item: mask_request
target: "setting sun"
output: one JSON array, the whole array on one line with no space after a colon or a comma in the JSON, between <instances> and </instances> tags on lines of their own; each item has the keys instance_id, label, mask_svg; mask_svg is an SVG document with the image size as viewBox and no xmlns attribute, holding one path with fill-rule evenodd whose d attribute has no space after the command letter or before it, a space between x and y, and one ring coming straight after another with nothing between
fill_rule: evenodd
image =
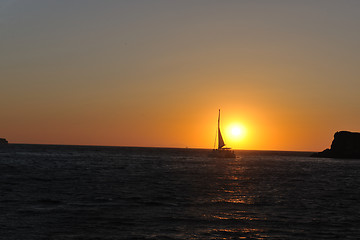
<instances>
[{"instance_id":1,"label":"setting sun","mask_svg":"<svg viewBox=\"0 0 360 240\"><path fill-rule=\"evenodd\" d=\"M229 127L229 131L228 129L229 135L229 136L233 141L236 140L240 140L244 138L246 134L246 128L243 126L238 124L234 124L230 126Z\"/></svg>"},{"instance_id":2,"label":"setting sun","mask_svg":"<svg viewBox=\"0 0 360 240\"><path fill-rule=\"evenodd\" d=\"M238 127L233 127L231 130L232 135L235 136L239 136L242 132L240 128Z\"/></svg>"}]
</instances>

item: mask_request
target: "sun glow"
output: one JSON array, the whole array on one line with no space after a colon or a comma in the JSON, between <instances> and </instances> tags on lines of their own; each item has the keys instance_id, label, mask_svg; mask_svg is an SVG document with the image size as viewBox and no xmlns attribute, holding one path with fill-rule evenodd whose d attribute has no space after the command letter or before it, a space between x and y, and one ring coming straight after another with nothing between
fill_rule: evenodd
<instances>
[{"instance_id":1,"label":"sun glow","mask_svg":"<svg viewBox=\"0 0 360 240\"><path fill-rule=\"evenodd\" d=\"M242 129L240 129L240 128L235 126L235 128L234 126L231 130L232 135L234 136L238 136L242 133Z\"/></svg>"},{"instance_id":2,"label":"sun glow","mask_svg":"<svg viewBox=\"0 0 360 240\"><path fill-rule=\"evenodd\" d=\"M246 133L246 128L242 125L238 124L234 124L228 127L228 133L229 139L230 137L232 141L242 140L245 137Z\"/></svg>"}]
</instances>

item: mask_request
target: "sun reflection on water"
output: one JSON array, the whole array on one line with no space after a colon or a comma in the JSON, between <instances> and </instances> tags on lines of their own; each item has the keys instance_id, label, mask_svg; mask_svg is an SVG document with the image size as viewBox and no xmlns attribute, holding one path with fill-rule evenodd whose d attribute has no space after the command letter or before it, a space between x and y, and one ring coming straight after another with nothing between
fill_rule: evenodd
<instances>
[{"instance_id":1,"label":"sun reflection on water","mask_svg":"<svg viewBox=\"0 0 360 240\"><path fill-rule=\"evenodd\" d=\"M260 229L254 228L248 228L244 227L242 228L236 228L232 229L226 228L213 229L212 228L211 233L226 235L225 236L228 234L232 236L236 235L240 235L241 236L237 236L236 239L249 239L250 236L252 240L253 239L259 239L257 240L267 239L269 236L263 233L265 231ZM223 238L216 238L219 239L229 239L225 237Z\"/></svg>"},{"instance_id":2,"label":"sun reflection on water","mask_svg":"<svg viewBox=\"0 0 360 240\"><path fill-rule=\"evenodd\" d=\"M252 199L248 199L245 197L243 198L235 197L233 198L217 200L213 200L212 202L226 203L241 204L246 204L250 205L255 203L254 202Z\"/></svg>"},{"instance_id":3,"label":"sun reflection on water","mask_svg":"<svg viewBox=\"0 0 360 240\"><path fill-rule=\"evenodd\" d=\"M265 231L261 225L267 220L261 217L263 215L257 213L256 206L257 196L255 196L253 190L256 186L244 165L237 160L232 162L228 162L224 167L223 162L219 162L218 169L220 174L215 177L216 181L212 182L213 194L209 200L211 203L212 208L210 208L207 214L202 217L214 224L212 229L209 229L209 235L220 237L215 239L228 239L227 236L232 237L236 236L236 239L263 239L267 238Z\"/></svg>"},{"instance_id":4,"label":"sun reflection on water","mask_svg":"<svg viewBox=\"0 0 360 240\"><path fill-rule=\"evenodd\" d=\"M224 220L243 220L250 221L259 220L261 219L253 216L237 216L232 214L226 213L222 213L222 215L217 215L211 216L214 218Z\"/></svg>"}]
</instances>

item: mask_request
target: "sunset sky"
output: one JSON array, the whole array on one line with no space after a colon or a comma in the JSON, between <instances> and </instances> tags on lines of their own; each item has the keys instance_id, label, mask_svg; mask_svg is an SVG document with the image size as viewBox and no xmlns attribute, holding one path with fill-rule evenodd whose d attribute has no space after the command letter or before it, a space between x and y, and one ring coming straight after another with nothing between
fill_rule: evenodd
<instances>
[{"instance_id":1,"label":"sunset sky","mask_svg":"<svg viewBox=\"0 0 360 240\"><path fill-rule=\"evenodd\" d=\"M65 144L92 145L213 148L219 107L221 110L221 124L225 141L231 147L238 149L289 150L320 151L330 146L334 133L339 130L360 131L360 30L360 0L251 1L182 1L149 1L37 0L1 0L0 8L0 136L13 143ZM229 128L235 125L244 127L246 134L242 138L231 136Z\"/></svg>"}]
</instances>

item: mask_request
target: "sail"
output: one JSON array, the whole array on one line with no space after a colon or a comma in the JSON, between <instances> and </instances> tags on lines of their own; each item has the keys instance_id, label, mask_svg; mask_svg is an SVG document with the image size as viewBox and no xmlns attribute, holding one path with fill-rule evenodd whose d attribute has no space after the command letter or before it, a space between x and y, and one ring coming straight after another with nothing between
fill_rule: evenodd
<instances>
[{"instance_id":1,"label":"sail","mask_svg":"<svg viewBox=\"0 0 360 240\"><path fill-rule=\"evenodd\" d=\"M218 149L220 149L225 146L225 144L221 134L220 128L218 128Z\"/></svg>"},{"instance_id":2,"label":"sail","mask_svg":"<svg viewBox=\"0 0 360 240\"><path fill-rule=\"evenodd\" d=\"M225 146L224 139L223 141L222 135L220 129L220 109L219 109L218 124L218 149L220 149Z\"/></svg>"}]
</instances>

